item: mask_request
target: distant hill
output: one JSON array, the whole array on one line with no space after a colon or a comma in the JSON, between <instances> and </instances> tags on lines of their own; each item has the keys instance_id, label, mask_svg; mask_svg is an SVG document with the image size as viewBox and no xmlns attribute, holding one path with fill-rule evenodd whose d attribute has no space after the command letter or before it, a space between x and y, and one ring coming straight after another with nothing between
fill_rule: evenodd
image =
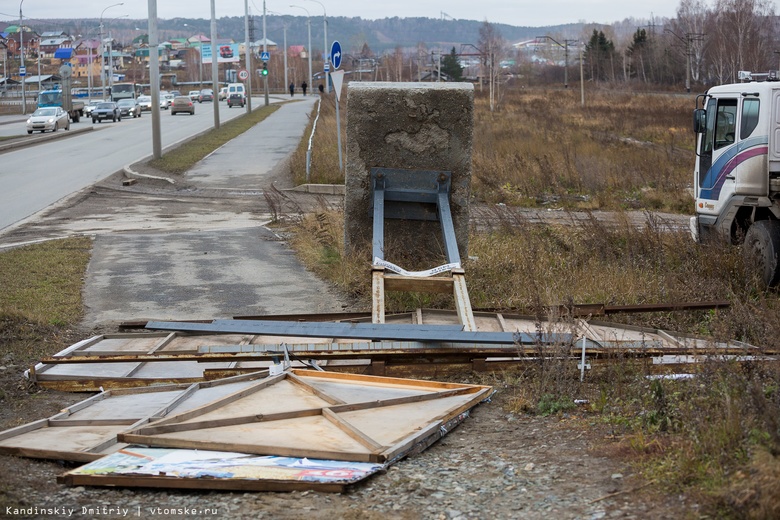
<instances>
[{"instance_id":1,"label":"distant hill","mask_svg":"<svg viewBox=\"0 0 780 520\"><path fill-rule=\"evenodd\" d=\"M421 42L427 48L440 47L447 51L454 46L458 50L463 43L476 45L479 39L479 30L483 22L468 20L444 20L429 18L402 18L396 17L377 20L343 17L328 17L328 47L333 40L339 40L346 53L358 53L365 43L376 54L381 54L399 47L406 49L416 48ZM305 16L284 16L270 15L266 17L266 36L281 47L284 42L284 24L288 24L287 35L287 45L307 45L308 35ZM510 44L547 34L570 38L580 36L582 24L571 24L548 27L521 27L492 23ZM178 18L171 20L159 19L160 42L173 38L185 37L200 33L210 36L210 20ZM95 35L99 19L50 19L24 21L39 32L57 30L63 30L73 35ZM121 43L129 43L135 37L146 32L147 20L114 19L104 24L106 33L110 31L113 38ZM244 41L244 17L224 17L217 20L218 38L231 38L236 41ZM313 51L321 51L324 43L322 17L312 17L311 34ZM262 16L254 16L250 25L251 39L255 41L262 38ZM0 28L18 23L8 19L5 24L0 23Z\"/></svg>"}]
</instances>

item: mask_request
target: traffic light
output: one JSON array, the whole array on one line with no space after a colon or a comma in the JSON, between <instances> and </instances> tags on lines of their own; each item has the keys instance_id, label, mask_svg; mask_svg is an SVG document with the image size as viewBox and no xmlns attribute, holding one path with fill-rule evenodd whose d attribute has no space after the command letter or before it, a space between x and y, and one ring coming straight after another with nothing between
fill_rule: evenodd
<instances>
[{"instance_id":1,"label":"traffic light","mask_svg":"<svg viewBox=\"0 0 780 520\"><path fill-rule=\"evenodd\" d=\"M262 74L263 76L267 76L268 74L267 62L266 64L264 61L263 65Z\"/></svg>"}]
</instances>

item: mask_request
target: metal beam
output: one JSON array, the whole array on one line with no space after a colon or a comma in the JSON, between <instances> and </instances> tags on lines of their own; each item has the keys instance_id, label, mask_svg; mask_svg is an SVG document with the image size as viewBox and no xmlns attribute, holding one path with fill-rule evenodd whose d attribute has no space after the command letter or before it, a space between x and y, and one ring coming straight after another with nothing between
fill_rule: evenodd
<instances>
[{"instance_id":1,"label":"metal beam","mask_svg":"<svg viewBox=\"0 0 780 520\"><path fill-rule=\"evenodd\" d=\"M503 344L569 343L572 339L572 334L545 334L539 335L523 333L463 331L463 325L423 325L356 323L302 323L271 321L239 320L215 320L211 323L167 322L152 321L148 323L146 329L211 333L229 333L299 337L308 337L402 341Z\"/></svg>"}]
</instances>

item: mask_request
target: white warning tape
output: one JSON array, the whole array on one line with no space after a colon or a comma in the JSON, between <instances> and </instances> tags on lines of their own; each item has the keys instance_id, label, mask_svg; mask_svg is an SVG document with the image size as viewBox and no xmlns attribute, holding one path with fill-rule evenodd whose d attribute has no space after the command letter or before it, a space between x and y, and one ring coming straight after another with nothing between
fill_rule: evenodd
<instances>
[{"instance_id":1,"label":"white warning tape","mask_svg":"<svg viewBox=\"0 0 780 520\"><path fill-rule=\"evenodd\" d=\"M461 266L460 262L446 264L424 271L407 271L400 267L388 261L375 257L372 265L380 266L402 275L412 277L428 277L445 272L460 268Z\"/></svg>"}]
</instances>

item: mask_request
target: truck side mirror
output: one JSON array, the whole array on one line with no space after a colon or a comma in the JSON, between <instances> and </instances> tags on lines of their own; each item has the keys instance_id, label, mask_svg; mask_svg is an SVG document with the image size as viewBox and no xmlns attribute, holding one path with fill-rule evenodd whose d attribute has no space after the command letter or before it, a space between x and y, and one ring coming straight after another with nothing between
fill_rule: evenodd
<instances>
[{"instance_id":1,"label":"truck side mirror","mask_svg":"<svg viewBox=\"0 0 780 520\"><path fill-rule=\"evenodd\" d=\"M706 129L706 111L703 109L695 109L693 112L693 129L694 133L704 133Z\"/></svg>"}]
</instances>

